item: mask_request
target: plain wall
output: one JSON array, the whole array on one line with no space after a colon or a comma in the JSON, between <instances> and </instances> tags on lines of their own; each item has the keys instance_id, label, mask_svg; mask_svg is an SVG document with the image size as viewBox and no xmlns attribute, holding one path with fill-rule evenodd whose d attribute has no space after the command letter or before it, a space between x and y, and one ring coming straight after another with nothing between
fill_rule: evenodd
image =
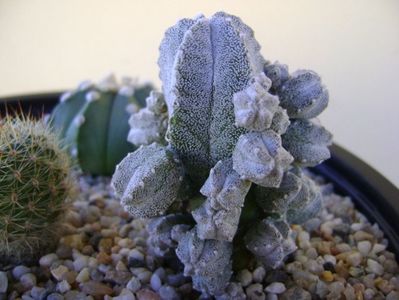
<instances>
[{"instance_id":1,"label":"plain wall","mask_svg":"<svg viewBox=\"0 0 399 300\"><path fill-rule=\"evenodd\" d=\"M399 133L399 84L398 80L399 58L399 0L308 1L254 0L236 1L232 0L184 1L79 0L0 0L0 96L51 91L71 88L84 79L100 79L103 75L112 71L118 76L127 75L153 81L159 87L157 59L159 43L166 28L172 25L180 18L194 16L200 12L209 16L220 9L239 16L255 31L255 35L262 46L262 54L271 61L277 60L290 66L291 71L300 68L313 69L321 75L330 92L330 105L320 118L323 123L334 135L335 141L351 151L380 171L394 183L399 186Z\"/></svg>"}]
</instances>

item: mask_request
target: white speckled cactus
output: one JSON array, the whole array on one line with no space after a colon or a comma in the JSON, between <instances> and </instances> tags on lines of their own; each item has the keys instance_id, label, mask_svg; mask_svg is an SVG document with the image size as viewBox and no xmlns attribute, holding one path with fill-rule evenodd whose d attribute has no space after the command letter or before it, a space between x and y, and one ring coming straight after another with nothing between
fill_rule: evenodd
<instances>
[{"instance_id":1,"label":"white speckled cactus","mask_svg":"<svg viewBox=\"0 0 399 300\"><path fill-rule=\"evenodd\" d=\"M316 73L309 71L298 71L290 75L286 66L278 63L270 64L259 54L260 47L253 35L253 31L238 18L219 11L210 18L183 19L167 30L161 45L159 62L164 98L160 94L153 94L154 101L134 115L129 138L136 143L145 144L142 148L128 155L118 166L112 180L116 192L129 212L138 217L161 217L152 221L150 226L151 244L159 255L165 254L168 247L176 247L176 255L184 265L186 275L192 276L195 288L207 295L220 295L229 282L232 271L232 252L238 238L245 242L247 249L268 268L275 268L282 264L285 257L296 249L292 239L289 223L301 222L318 212L322 196L316 185L299 168L306 166L314 166L329 157L328 147L331 143L331 135L314 120L307 120L315 117L327 106L328 94ZM167 107L167 116L161 102Z\"/></svg>"}]
</instances>

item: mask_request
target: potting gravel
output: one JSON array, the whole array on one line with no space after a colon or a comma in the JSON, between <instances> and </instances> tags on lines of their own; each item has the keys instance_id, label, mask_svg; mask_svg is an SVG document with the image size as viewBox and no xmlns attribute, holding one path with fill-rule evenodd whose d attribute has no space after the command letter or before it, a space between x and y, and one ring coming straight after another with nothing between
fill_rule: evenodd
<instances>
[{"instance_id":1,"label":"potting gravel","mask_svg":"<svg viewBox=\"0 0 399 300\"><path fill-rule=\"evenodd\" d=\"M80 195L67 214L63 230L63 235L59 242L57 250L42 257L36 266L18 266L6 272L0 272L0 299L47 299L51 300L66 299L110 299L121 300L196 299L202 296L192 289L191 279L178 272L178 268L168 267L163 259L155 258L147 246L146 220L132 219L122 208L114 197L107 178L94 178L81 176L80 181ZM256 300L275 299L399 299L399 269L394 254L386 249L388 244L377 224L370 224L364 216L356 210L350 198L331 193L324 197L322 210L316 218L310 219L302 226L293 225L298 250L288 258L285 265L276 270L267 270L260 265L238 271L223 295L216 299L252 299Z\"/></svg>"}]
</instances>

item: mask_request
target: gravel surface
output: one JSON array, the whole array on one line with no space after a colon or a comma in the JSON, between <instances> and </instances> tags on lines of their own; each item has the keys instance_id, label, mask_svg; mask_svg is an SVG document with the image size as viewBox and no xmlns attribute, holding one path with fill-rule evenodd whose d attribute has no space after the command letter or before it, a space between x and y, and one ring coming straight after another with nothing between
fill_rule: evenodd
<instances>
[{"instance_id":1,"label":"gravel surface","mask_svg":"<svg viewBox=\"0 0 399 300\"><path fill-rule=\"evenodd\" d=\"M131 218L121 207L119 203L113 196L108 179L100 178L80 177L80 198L73 204L73 208L67 215L63 236L59 242L57 250L42 257L36 266L18 266L6 272L0 272L0 299L72 299L111 299L122 300L197 299L201 295L192 289L191 281L166 261L154 257L147 247L146 221ZM370 224L364 216L355 209L351 199L332 194L324 197L323 208L318 217L309 220L301 226L293 225L298 250L289 257L285 265L277 270L269 271L258 265L239 271L226 289L226 293L217 299L369 299L399 299L399 269L394 254L386 250L388 243L376 224Z\"/></svg>"}]
</instances>

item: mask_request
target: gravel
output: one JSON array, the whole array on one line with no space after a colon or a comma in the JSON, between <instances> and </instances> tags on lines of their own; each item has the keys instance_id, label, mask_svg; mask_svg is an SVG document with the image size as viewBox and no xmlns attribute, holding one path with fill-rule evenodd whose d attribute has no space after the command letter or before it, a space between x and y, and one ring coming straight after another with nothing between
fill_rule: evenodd
<instances>
[{"instance_id":1,"label":"gravel","mask_svg":"<svg viewBox=\"0 0 399 300\"><path fill-rule=\"evenodd\" d=\"M201 295L192 288L191 278L183 276L181 269L177 270L170 268L166 259L156 258L147 246L148 233L146 229L147 221L140 219L134 219L120 207L119 201L115 199L107 178L80 177L80 195L67 215L62 229L63 233L56 250L43 256L35 266L17 266L7 272L0 272L0 299L78 299L133 300L198 299ZM282 299L399 299L399 268L394 254L389 251L388 243L377 224L371 224L354 206L350 198L332 194L325 194L322 209L318 216L310 219L304 225L291 225L298 250L287 259L286 264L275 270L269 270L254 262L249 264L245 269L237 270L224 294L217 296L216 300L241 299L265 300Z\"/></svg>"}]
</instances>

